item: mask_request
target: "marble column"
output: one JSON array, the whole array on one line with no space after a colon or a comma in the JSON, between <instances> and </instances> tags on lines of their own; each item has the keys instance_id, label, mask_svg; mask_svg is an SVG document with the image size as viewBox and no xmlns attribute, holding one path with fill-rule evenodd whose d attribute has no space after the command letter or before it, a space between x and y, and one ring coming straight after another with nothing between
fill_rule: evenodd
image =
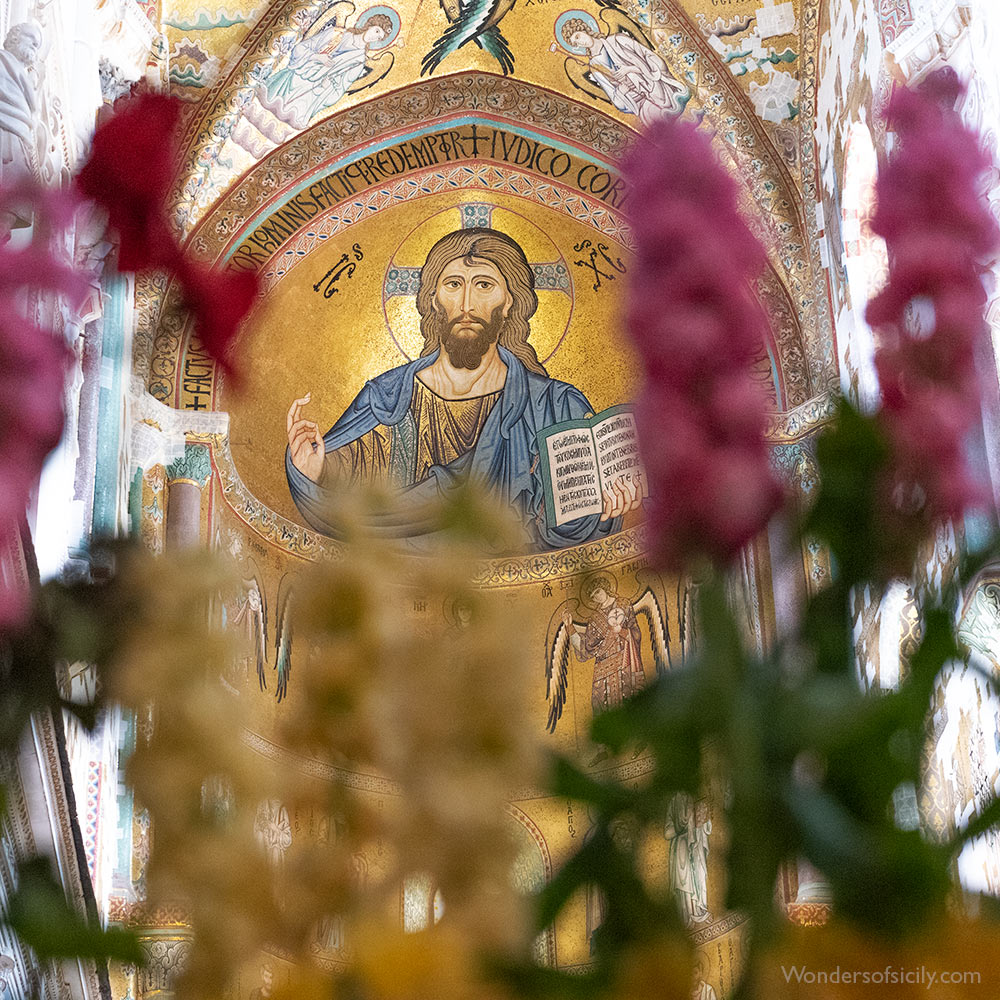
<instances>
[{"instance_id":1,"label":"marble column","mask_svg":"<svg viewBox=\"0 0 1000 1000\"><path fill-rule=\"evenodd\" d=\"M181 971L190 951L192 939L190 932L182 928L171 927L139 930L137 935L146 960L146 966L135 970L134 1000L148 1000L173 997L176 975Z\"/></svg>"},{"instance_id":2,"label":"marble column","mask_svg":"<svg viewBox=\"0 0 1000 1000\"><path fill-rule=\"evenodd\" d=\"M207 445L186 444L184 455L170 463L166 468L167 494L166 521L166 546L167 550L198 546L201 541L201 506L202 490L211 478L211 467Z\"/></svg>"}]
</instances>

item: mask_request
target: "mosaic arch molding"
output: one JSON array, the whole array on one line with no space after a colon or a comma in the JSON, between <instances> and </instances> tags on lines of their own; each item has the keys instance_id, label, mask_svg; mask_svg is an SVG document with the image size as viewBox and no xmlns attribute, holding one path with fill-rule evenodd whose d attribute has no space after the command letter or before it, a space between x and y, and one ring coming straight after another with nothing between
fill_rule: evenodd
<instances>
[{"instance_id":1,"label":"mosaic arch molding","mask_svg":"<svg viewBox=\"0 0 1000 1000\"><path fill-rule=\"evenodd\" d=\"M562 95L480 74L417 83L374 109L380 122L370 121L371 108L361 106L320 122L258 163L198 224L188 245L200 259L260 270L266 287L287 269L287 262L304 257L318 242L385 207L450 186L514 194L554 208L629 247L628 231L618 207L625 193L613 163L631 134L620 123ZM788 262L801 245L791 243L772 255L772 266L757 291L772 317L773 343L767 346L780 410L800 404L820 391L813 376L815 349L802 325L801 297L788 277ZM156 278L143 278L136 289L142 318L136 344L136 369L156 397L177 407L185 405L175 392L174 375L182 363L183 323L173 304L173 291ZM414 144L425 144L438 136L436 163L423 165ZM319 213L313 203L304 225L301 200L323 193L315 185L327 185ZM414 125L406 113L415 101L435 114ZM760 222L749 196L747 210ZM761 233L773 246L774 233ZM411 158L405 164L400 149Z\"/></svg>"},{"instance_id":2,"label":"mosaic arch molding","mask_svg":"<svg viewBox=\"0 0 1000 1000\"><path fill-rule=\"evenodd\" d=\"M753 105L701 31L674 0L654 5L649 33L670 70L688 83L693 95L688 107L718 139L719 148L748 186L748 211L765 241L778 248L779 269L814 344L807 353L810 379L818 392L832 381L835 369L824 276L808 220L812 196L801 197L813 185L811 137L802 134L800 176L793 177L785 157L754 110ZM185 235L237 186L237 174L224 176L218 154L240 119L265 67L274 64L274 46L312 6L288 2L271 7L245 38L238 52L187 117L172 202L178 227ZM469 73L458 73L379 93L379 87L364 94L378 96L319 122L337 121L356 138L372 138L398 127L400 120L427 120L455 101L454 89L469 80ZM542 93L566 101L562 109L617 126L618 142L605 152L619 153L634 123L627 115L609 114L528 81L478 72L480 107L497 106L531 114L531 107L516 99L520 90ZM818 0L804 0L802 11L802 106L799 129L807 134L816 92L809 77L814 67ZM278 149L291 148L315 127L292 138ZM570 121L579 135L586 133L586 122Z\"/></svg>"}]
</instances>

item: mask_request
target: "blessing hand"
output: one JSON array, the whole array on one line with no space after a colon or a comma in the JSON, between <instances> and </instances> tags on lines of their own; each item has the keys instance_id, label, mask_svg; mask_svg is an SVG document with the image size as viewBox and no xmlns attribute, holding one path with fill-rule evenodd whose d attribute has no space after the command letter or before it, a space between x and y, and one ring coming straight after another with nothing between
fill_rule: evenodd
<instances>
[{"instance_id":1,"label":"blessing hand","mask_svg":"<svg viewBox=\"0 0 1000 1000\"><path fill-rule=\"evenodd\" d=\"M288 442L292 464L308 478L314 482L318 482L323 470L325 459L325 445L317 424L301 417L301 408L311 400L311 393L307 393L304 397L295 400L288 411L286 423Z\"/></svg>"}]
</instances>

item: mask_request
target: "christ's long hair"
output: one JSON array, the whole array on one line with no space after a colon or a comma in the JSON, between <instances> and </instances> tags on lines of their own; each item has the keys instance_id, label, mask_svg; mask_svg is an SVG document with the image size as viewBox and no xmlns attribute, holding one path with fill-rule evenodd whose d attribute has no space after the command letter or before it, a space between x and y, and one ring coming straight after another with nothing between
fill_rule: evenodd
<instances>
[{"instance_id":1,"label":"christ's long hair","mask_svg":"<svg viewBox=\"0 0 1000 1000\"><path fill-rule=\"evenodd\" d=\"M425 342L420 356L426 356L439 348L443 317L433 301L438 281L445 267L455 259L463 259L470 266L477 260L484 260L495 266L502 276L513 301L499 332L498 343L524 364L530 371L543 375L548 375L529 340L530 320L537 308L538 300L535 292L533 272L520 245L509 236L489 228L478 227L454 231L441 238L430 250L422 270L416 305L421 318L421 331Z\"/></svg>"}]
</instances>

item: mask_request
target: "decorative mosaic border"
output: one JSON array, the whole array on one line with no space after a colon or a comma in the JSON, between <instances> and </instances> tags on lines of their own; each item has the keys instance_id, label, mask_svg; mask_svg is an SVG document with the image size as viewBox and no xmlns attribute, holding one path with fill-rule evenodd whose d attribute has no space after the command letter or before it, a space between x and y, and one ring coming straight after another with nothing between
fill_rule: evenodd
<instances>
[{"instance_id":1,"label":"decorative mosaic border","mask_svg":"<svg viewBox=\"0 0 1000 1000\"><path fill-rule=\"evenodd\" d=\"M581 148L588 148L609 164L618 158L634 134L631 129L592 105L578 102L558 92L517 79L483 72L466 72L416 81L367 102L352 106L321 121L274 149L238 180L235 176L227 189L192 225L190 198L184 194L185 186L193 188L194 174L175 189L172 203L185 234L190 231L193 237L216 228L220 216L250 208L252 214L265 205L271 196L305 173L354 150L418 124L436 126L465 113L502 123L520 123ZM187 164L207 162L204 148L209 145L211 127L198 133L202 146L189 150ZM248 186L254 190L255 204L246 201ZM234 114L231 108L222 111L220 117Z\"/></svg>"},{"instance_id":2,"label":"decorative mosaic border","mask_svg":"<svg viewBox=\"0 0 1000 1000\"><path fill-rule=\"evenodd\" d=\"M831 391L814 398L786 412L769 415L765 436L768 442L775 444L796 441L809 434L813 433L832 421L836 414L840 396L839 392Z\"/></svg>"},{"instance_id":3,"label":"decorative mosaic border","mask_svg":"<svg viewBox=\"0 0 1000 1000\"><path fill-rule=\"evenodd\" d=\"M144 901L128 901L121 897L112 897L109 907L108 922L124 924L130 927L169 928L181 928L189 925L190 917L188 913L183 907L154 905Z\"/></svg>"},{"instance_id":4,"label":"decorative mosaic border","mask_svg":"<svg viewBox=\"0 0 1000 1000\"><path fill-rule=\"evenodd\" d=\"M623 217L598 201L569 188L516 168L473 162L428 170L371 190L329 209L288 241L275 259L279 262L263 271L265 290L301 261L319 244L388 205L455 189L490 190L536 201L593 227L630 249L633 240ZM771 317L785 406L799 404L808 397L805 352L802 331L794 305L778 275L769 268L760 280L758 291ZM155 353L146 368L150 391L159 399L171 399L175 388L174 377L185 329L172 295L161 282L155 290L164 297L157 336L151 340L154 304L146 295L141 302L142 318L137 339Z\"/></svg>"},{"instance_id":5,"label":"decorative mosaic border","mask_svg":"<svg viewBox=\"0 0 1000 1000\"><path fill-rule=\"evenodd\" d=\"M590 571L597 567L607 568L626 562L645 558L645 531L640 527L620 532L603 540L563 549L514 557L505 557L484 562L475 578L477 586L488 588L530 584ZM224 500L230 510L263 540L292 555L305 559L327 558L338 559L343 557L343 546L334 540L303 527L273 511L255 497L243 482L235 466L226 436L211 439L214 466L218 473Z\"/></svg>"},{"instance_id":6,"label":"decorative mosaic border","mask_svg":"<svg viewBox=\"0 0 1000 1000\"><path fill-rule=\"evenodd\" d=\"M280 261L262 272L263 288L267 290L305 258L320 244L360 221L371 216L374 209L383 210L395 204L400 204L446 191L477 189L520 197L561 212L596 229L628 249L632 248L631 233L623 217L595 199L590 199L570 188L540 179L536 174L487 162L473 162L419 172L380 188L372 189L346 203L339 204L316 218L310 228L297 233L272 260Z\"/></svg>"},{"instance_id":7,"label":"decorative mosaic border","mask_svg":"<svg viewBox=\"0 0 1000 1000\"><path fill-rule=\"evenodd\" d=\"M816 160L817 147L814 136L817 108L817 83L821 0L802 0L802 40L800 101L801 155L801 209L804 233L808 234L800 251L802 266L808 269L810 292L798 304L801 310L800 321L805 329L811 330L807 358L813 394L834 390L840 385L835 344L831 295L828 276L822 265L819 230L815 224L817 207L823 203L819 185L819 170Z\"/></svg>"}]
</instances>

